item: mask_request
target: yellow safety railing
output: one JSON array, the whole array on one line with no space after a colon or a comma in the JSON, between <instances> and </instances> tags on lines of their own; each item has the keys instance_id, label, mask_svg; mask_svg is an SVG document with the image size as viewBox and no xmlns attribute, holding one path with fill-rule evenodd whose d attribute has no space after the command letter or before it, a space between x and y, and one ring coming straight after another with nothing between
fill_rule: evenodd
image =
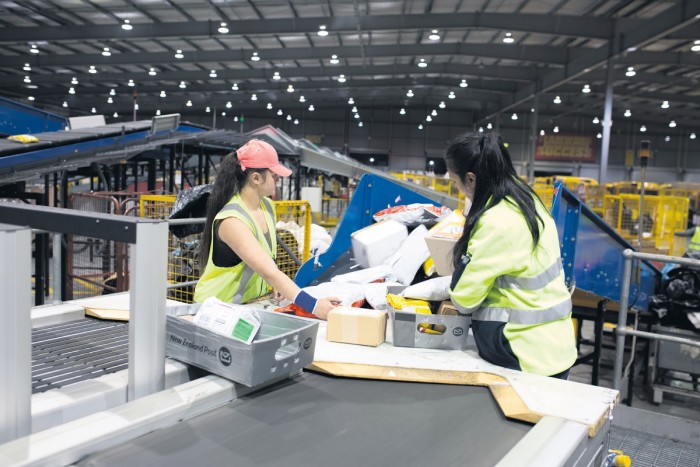
<instances>
[{"instance_id":1,"label":"yellow safety railing","mask_svg":"<svg viewBox=\"0 0 700 467\"><path fill-rule=\"evenodd\" d=\"M640 195L634 194L605 194L603 204L604 220L610 225L622 236L636 246L640 228L642 229L642 250L647 251L652 251L664 254L682 255L684 251L679 251L680 248L685 248L683 242L674 236L675 232L686 230L688 215L688 199L683 197L645 195L644 204L644 212L640 214Z\"/></svg>"},{"instance_id":2,"label":"yellow safety railing","mask_svg":"<svg viewBox=\"0 0 700 467\"><path fill-rule=\"evenodd\" d=\"M700 211L700 184L687 182L676 182L663 185L659 188L658 194L661 196L675 196L684 197L689 199L689 207L696 213Z\"/></svg>"},{"instance_id":3,"label":"yellow safety railing","mask_svg":"<svg viewBox=\"0 0 700 467\"><path fill-rule=\"evenodd\" d=\"M276 215L276 220L278 224L278 235L291 251L302 263L308 260L310 256L311 210L308 201L275 201ZM200 273L197 258L201 234L195 234L180 239L169 233L168 248L168 272L167 279L169 284L178 284L197 281ZM169 216L176 197L172 195L142 195L139 199L139 215L146 218L159 219L165 219ZM282 246L278 244L277 255L277 266L292 279L300 267ZM180 301L189 303L193 302L194 285L188 285L169 289L168 297Z\"/></svg>"}]
</instances>

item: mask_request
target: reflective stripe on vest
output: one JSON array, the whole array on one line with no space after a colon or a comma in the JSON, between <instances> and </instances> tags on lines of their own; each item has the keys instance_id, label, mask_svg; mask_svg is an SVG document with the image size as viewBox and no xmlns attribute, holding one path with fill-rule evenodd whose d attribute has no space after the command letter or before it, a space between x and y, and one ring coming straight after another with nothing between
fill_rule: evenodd
<instances>
[{"instance_id":1,"label":"reflective stripe on vest","mask_svg":"<svg viewBox=\"0 0 700 467\"><path fill-rule=\"evenodd\" d=\"M480 308L472 314L472 319L482 321L494 321L525 325L531 325L554 321L568 316L572 309L572 303L570 298L568 298L558 304L546 309L534 310L522 310L510 308L492 307L484 307Z\"/></svg>"},{"instance_id":2,"label":"reflective stripe on vest","mask_svg":"<svg viewBox=\"0 0 700 467\"><path fill-rule=\"evenodd\" d=\"M499 276L495 281L497 286L501 288L517 289L522 290L537 290L543 288L560 275L563 269L561 258L557 258L559 259L543 272L536 276L532 277L522 277L511 275L507 275Z\"/></svg>"}]
</instances>

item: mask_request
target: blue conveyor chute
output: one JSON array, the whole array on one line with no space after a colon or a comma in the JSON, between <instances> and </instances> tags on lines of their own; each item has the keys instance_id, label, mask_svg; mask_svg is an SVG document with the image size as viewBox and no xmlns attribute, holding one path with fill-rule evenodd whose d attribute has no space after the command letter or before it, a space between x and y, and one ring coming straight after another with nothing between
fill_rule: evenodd
<instances>
[{"instance_id":1,"label":"blue conveyor chute","mask_svg":"<svg viewBox=\"0 0 700 467\"><path fill-rule=\"evenodd\" d=\"M577 288L614 301L619 301L622 278L623 261L622 252L632 246L566 188L560 185L555 194L552 211L557 226L567 283L575 283ZM302 265L294 281L302 287L309 285L337 262L351 249L351 233L371 224L373 214L390 206L414 203L437 203L421 195L379 176L367 174L362 177L344 215L329 249L316 260L312 259ZM660 278L660 271L650 263L644 261L641 265L641 286L633 286L629 303L637 309L646 310Z\"/></svg>"},{"instance_id":2,"label":"blue conveyor chute","mask_svg":"<svg viewBox=\"0 0 700 467\"><path fill-rule=\"evenodd\" d=\"M67 127L67 121L65 117L47 112L40 109L11 100L0 97L0 135L11 135L41 133L62 130Z\"/></svg>"}]
</instances>

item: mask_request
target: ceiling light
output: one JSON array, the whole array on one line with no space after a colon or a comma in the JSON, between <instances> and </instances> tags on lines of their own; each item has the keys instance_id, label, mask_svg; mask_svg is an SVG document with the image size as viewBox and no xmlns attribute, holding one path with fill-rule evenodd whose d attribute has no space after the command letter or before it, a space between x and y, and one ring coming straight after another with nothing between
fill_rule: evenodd
<instances>
[{"instance_id":1,"label":"ceiling light","mask_svg":"<svg viewBox=\"0 0 700 467\"><path fill-rule=\"evenodd\" d=\"M135 84L133 80L134 79L130 79L128 83L126 84L131 87L135 86Z\"/></svg>"},{"instance_id":2,"label":"ceiling light","mask_svg":"<svg viewBox=\"0 0 700 467\"><path fill-rule=\"evenodd\" d=\"M691 48L691 51L698 52L700 52L700 40L696 40L695 42L694 40L694 44Z\"/></svg>"},{"instance_id":3,"label":"ceiling light","mask_svg":"<svg viewBox=\"0 0 700 467\"><path fill-rule=\"evenodd\" d=\"M36 99L32 96L28 96L28 100L30 101L34 101Z\"/></svg>"},{"instance_id":4,"label":"ceiling light","mask_svg":"<svg viewBox=\"0 0 700 467\"><path fill-rule=\"evenodd\" d=\"M599 131L596 136L599 140L600 139L602 138L602 135Z\"/></svg>"},{"instance_id":5,"label":"ceiling light","mask_svg":"<svg viewBox=\"0 0 700 467\"><path fill-rule=\"evenodd\" d=\"M64 101L62 105L62 107L67 108L68 106L68 105L67 101Z\"/></svg>"},{"instance_id":6,"label":"ceiling light","mask_svg":"<svg viewBox=\"0 0 700 467\"><path fill-rule=\"evenodd\" d=\"M299 100L302 104L303 103L307 100L305 100L305 96L301 95L303 96L300 96Z\"/></svg>"},{"instance_id":7,"label":"ceiling light","mask_svg":"<svg viewBox=\"0 0 700 467\"><path fill-rule=\"evenodd\" d=\"M234 122L238 122L239 120L238 116L234 116Z\"/></svg>"},{"instance_id":8,"label":"ceiling light","mask_svg":"<svg viewBox=\"0 0 700 467\"><path fill-rule=\"evenodd\" d=\"M70 87L68 91L69 94L75 94L75 89L72 87Z\"/></svg>"},{"instance_id":9,"label":"ceiling light","mask_svg":"<svg viewBox=\"0 0 700 467\"><path fill-rule=\"evenodd\" d=\"M125 30L132 30L133 28L133 27L128 19L127 18L121 26L122 29Z\"/></svg>"},{"instance_id":10,"label":"ceiling light","mask_svg":"<svg viewBox=\"0 0 700 467\"><path fill-rule=\"evenodd\" d=\"M177 49L175 55L173 56L177 59L181 59L185 57L184 56L181 50Z\"/></svg>"},{"instance_id":11,"label":"ceiling light","mask_svg":"<svg viewBox=\"0 0 700 467\"><path fill-rule=\"evenodd\" d=\"M315 107L313 105L313 104L309 106L308 110L313 112L315 109Z\"/></svg>"},{"instance_id":12,"label":"ceiling light","mask_svg":"<svg viewBox=\"0 0 700 467\"><path fill-rule=\"evenodd\" d=\"M484 131L483 127L479 127L478 131L479 133L483 133Z\"/></svg>"},{"instance_id":13,"label":"ceiling light","mask_svg":"<svg viewBox=\"0 0 700 467\"><path fill-rule=\"evenodd\" d=\"M354 118L359 119L360 117L359 113L355 113L354 116Z\"/></svg>"},{"instance_id":14,"label":"ceiling light","mask_svg":"<svg viewBox=\"0 0 700 467\"><path fill-rule=\"evenodd\" d=\"M534 107L533 109L532 107L530 110L531 113L534 113L535 111Z\"/></svg>"},{"instance_id":15,"label":"ceiling light","mask_svg":"<svg viewBox=\"0 0 700 467\"><path fill-rule=\"evenodd\" d=\"M629 77L632 77L636 75L636 73L633 67L631 66L629 67L628 67L626 72L625 75Z\"/></svg>"},{"instance_id":16,"label":"ceiling light","mask_svg":"<svg viewBox=\"0 0 700 467\"><path fill-rule=\"evenodd\" d=\"M286 118L288 121L291 121L292 119L291 115L289 113Z\"/></svg>"},{"instance_id":17,"label":"ceiling light","mask_svg":"<svg viewBox=\"0 0 700 467\"><path fill-rule=\"evenodd\" d=\"M428 122L431 122L432 120L432 118L429 114L426 118L427 123Z\"/></svg>"},{"instance_id":18,"label":"ceiling light","mask_svg":"<svg viewBox=\"0 0 700 467\"><path fill-rule=\"evenodd\" d=\"M518 118L517 114L515 113L513 113L511 117L512 120L517 120Z\"/></svg>"},{"instance_id":19,"label":"ceiling light","mask_svg":"<svg viewBox=\"0 0 700 467\"><path fill-rule=\"evenodd\" d=\"M328 32L325 25L321 25L319 26L319 30L317 33L319 36L324 37L328 35Z\"/></svg>"},{"instance_id":20,"label":"ceiling light","mask_svg":"<svg viewBox=\"0 0 700 467\"><path fill-rule=\"evenodd\" d=\"M25 63L23 69L25 71L31 71L31 67L29 63Z\"/></svg>"},{"instance_id":21,"label":"ceiling light","mask_svg":"<svg viewBox=\"0 0 700 467\"><path fill-rule=\"evenodd\" d=\"M282 116L283 114L283 112L280 108L277 113L277 115Z\"/></svg>"},{"instance_id":22,"label":"ceiling light","mask_svg":"<svg viewBox=\"0 0 700 467\"><path fill-rule=\"evenodd\" d=\"M96 66L90 66L89 70L87 71L92 74L98 73L97 72L97 71L95 67Z\"/></svg>"},{"instance_id":23,"label":"ceiling light","mask_svg":"<svg viewBox=\"0 0 700 467\"><path fill-rule=\"evenodd\" d=\"M226 34L229 33L229 28L228 30L227 25L225 22L221 22L223 23L220 23L220 27L218 28L218 32L222 34Z\"/></svg>"},{"instance_id":24,"label":"ceiling light","mask_svg":"<svg viewBox=\"0 0 700 467\"><path fill-rule=\"evenodd\" d=\"M428 65L425 61L425 59L421 58L418 64L419 67L424 68L428 66Z\"/></svg>"},{"instance_id":25,"label":"ceiling light","mask_svg":"<svg viewBox=\"0 0 700 467\"><path fill-rule=\"evenodd\" d=\"M118 113L116 112L114 112L113 116L114 118L118 118Z\"/></svg>"},{"instance_id":26,"label":"ceiling light","mask_svg":"<svg viewBox=\"0 0 700 467\"><path fill-rule=\"evenodd\" d=\"M256 101L257 100L257 96L254 92L251 97L252 102L253 101Z\"/></svg>"},{"instance_id":27,"label":"ceiling light","mask_svg":"<svg viewBox=\"0 0 700 467\"><path fill-rule=\"evenodd\" d=\"M114 89L110 89L110 91L109 95L111 96L115 96L116 94L115 90Z\"/></svg>"},{"instance_id":28,"label":"ceiling light","mask_svg":"<svg viewBox=\"0 0 700 467\"><path fill-rule=\"evenodd\" d=\"M449 99L455 99L456 97L454 93L454 92L451 91L448 96Z\"/></svg>"},{"instance_id":29,"label":"ceiling light","mask_svg":"<svg viewBox=\"0 0 700 467\"><path fill-rule=\"evenodd\" d=\"M211 70L210 74L209 75L210 78L217 78L217 75L216 70Z\"/></svg>"},{"instance_id":30,"label":"ceiling light","mask_svg":"<svg viewBox=\"0 0 700 467\"><path fill-rule=\"evenodd\" d=\"M582 93L590 93L591 91L590 86L587 84L585 84L582 90Z\"/></svg>"},{"instance_id":31,"label":"ceiling light","mask_svg":"<svg viewBox=\"0 0 700 467\"><path fill-rule=\"evenodd\" d=\"M251 58L252 61L259 61L260 59L258 52L254 52Z\"/></svg>"},{"instance_id":32,"label":"ceiling light","mask_svg":"<svg viewBox=\"0 0 700 467\"><path fill-rule=\"evenodd\" d=\"M111 96L109 98L108 96L107 102L108 104L112 104L113 102L113 100Z\"/></svg>"},{"instance_id":33,"label":"ceiling light","mask_svg":"<svg viewBox=\"0 0 700 467\"><path fill-rule=\"evenodd\" d=\"M690 134L689 137L689 138L693 140L696 139L696 132L695 134L694 132Z\"/></svg>"},{"instance_id":34,"label":"ceiling light","mask_svg":"<svg viewBox=\"0 0 700 467\"><path fill-rule=\"evenodd\" d=\"M346 82L346 79L344 74L341 74L338 78L338 82L342 83Z\"/></svg>"},{"instance_id":35,"label":"ceiling light","mask_svg":"<svg viewBox=\"0 0 700 467\"><path fill-rule=\"evenodd\" d=\"M289 84L287 90L288 93L293 93L295 91L293 85L291 84Z\"/></svg>"},{"instance_id":36,"label":"ceiling light","mask_svg":"<svg viewBox=\"0 0 700 467\"><path fill-rule=\"evenodd\" d=\"M270 103L268 103L266 107L269 110L273 109L273 105Z\"/></svg>"},{"instance_id":37,"label":"ceiling light","mask_svg":"<svg viewBox=\"0 0 700 467\"><path fill-rule=\"evenodd\" d=\"M438 35L438 30L432 30L430 36L429 34L429 39L435 41L439 40L440 38L439 33Z\"/></svg>"},{"instance_id":38,"label":"ceiling light","mask_svg":"<svg viewBox=\"0 0 700 467\"><path fill-rule=\"evenodd\" d=\"M79 82L78 81L76 77L73 77L71 81L71 84L74 85L78 85Z\"/></svg>"},{"instance_id":39,"label":"ceiling light","mask_svg":"<svg viewBox=\"0 0 700 467\"><path fill-rule=\"evenodd\" d=\"M226 116L226 112L224 110L222 113L221 111L221 116Z\"/></svg>"},{"instance_id":40,"label":"ceiling light","mask_svg":"<svg viewBox=\"0 0 700 467\"><path fill-rule=\"evenodd\" d=\"M155 69L154 68L150 68L148 74L152 76L155 76L157 73Z\"/></svg>"},{"instance_id":41,"label":"ceiling light","mask_svg":"<svg viewBox=\"0 0 700 467\"><path fill-rule=\"evenodd\" d=\"M646 126L644 125L643 124L640 128L640 132L646 132L647 130Z\"/></svg>"},{"instance_id":42,"label":"ceiling light","mask_svg":"<svg viewBox=\"0 0 700 467\"><path fill-rule=\"evenodd\" d=\"M360 121L358 124L358 127L363 127L363 122Z\"/></svg>"},{"instance_id":43,"label":"ceiling light","mask_svg":"<svg viewBox=\"0 0 700 467\"><path fill-rule=\"evenodd\" d=\"M134 109L137 110L139 110L139 104L137 103L134 104Z\"/></svg>"},{"instance_id":44,"label":"ceiling light","mask_svg":"<svg viewBox=\"0 0 700 467\"><path fill-rule=\"evenodd\" d=\"M370 163L374 163L375 161L375 160L372 156L369 160Z\"/></svg>"},{"instance_id":45,"label":"ceiling light","mask_svg":"<svg viewBox=\"0 0 700 467\"><path fill-rule=\"evenodd\" d=\"M351 96L348 101L349 106L350 105L354 105L354 100Z\"/></svg>"},{"instance_id":46,"label":"ceiling light","mask_svg":"<svg viewBox=\"0 0 700 467\"><path fill-rule=\"evenodd\" d=\"M29 76L25 76L23 81L26 83L31 83L31 78Z\"/></svg>"},{"instance_id":47,"label":"ceiling light","mask_svg":"<svg viewBox=\"0 0 700 467\"><path fill-rule=\"evenodd\" d=\"M670 142L671 139L670 136L666 136L665 139L666 142Z\"/></svg>"},{"instance_id":48,"label":"ceiling light","mask_svg":"<svg viewBox=\"0 0 700 467\"><path fill-rule=\"evenodd\" d=\"M97 112L95 107L92 107L91 111L93 114Z\"/></svg>"},{"instance_id":49,"label":"ceiling light","mask_svg":"<svg viewBox=\"0 0 700 467\"><path fill-rule=\"evenodd\" d=\"M441 101L439 105L439 108L443 109L446 108L446 105L444 101Z\"/></svg>"},{"instance_id":50,"label":"ceiling light","mask_svg":"<svg viewBox=\"0 0 700 467\"><path fill-rule=\"evenodd\" d=\"M239 90L238 84L236 83L235 82L232 86L232 90L236 90L235 91Z\"/></svg>"},{"instance_id":51,"label":"ceiling light","mask_svg":"<svg viewBox=\"0 0 700 467\"><path fill-rule=\"evenodd\" d=\"M423 129L423 127L422 123L418 125L418 129L421 130Z\"/></svg>"},{"instance_id":52,"label":"ceiling light","mask_svg":"<svg viewBox=\"0 0 700 467\"><path fill-rule=\"evenodd\" d=\"M276 80L280 80L281 78L281 77L278 71L274 72L273 79Z\"/></svg>"},{"instance_id":53,"label":"ceiling light","mask_svg":"<svg viewBox=\"0 0 700 467\"><path fill-rule=\"evenodd\" d=\"M109 48L108 47L104 47L103 50L101 54L106 57L111 56L111 53Z\"/></svg>"},{"instance_id":54,"label":"ceiling light","mask_svg":"<svg viewBox=\"0 0 700 467\"><path fill-rule=\"evenodd\" d=\"M490 129L488 130L492 129L492 124L489 122L487 125L487 129Z\"/></svg>"},{"instance_id":55,"label":"ceiling light","mask_svg":"<svg viewBox=\"0 0 700 467\"><path fill-rule=\"evenodd\" d=\"M225 106L225 107L229 109L232 108L232 104L231 101L228 101Z\"/></svg>"},{"instance_id":56,"label":"ceiling light","mask_svg":"<svg viewBox=\"0 0 700 467\"><path fill-rule=\"evenodd\" d=\"M414 95L413 91L410 89L409 89L406 95L408 96L406 97L413 97Z\"/></svg>"},{"instance_id":57,"label":"ceiling light","mask_svg":"<svg viewBox=\"0 0 700 467\"><path fill-rule=\"evenodd\" d=\"M299 124L299 120L298 119L294 119L294 124L297 125Z\"/></svg>"},{"instance_id":58,"label":"ceiling light","mask_svg":"<svg viewBox=\"0 0 700 467\"><path fill-rule=\"evenodd\" d=\"M401 108L399 112L400 114L401 115L405 115L406 112L404 108Z\"/></svg>"},{"instance_id":59,"label":"ceiling light","mask_svg":"<svg viewBox=\"0 0 700 467\"><path fill-rule=\"evenodd\" d=\"M32 44L30 49L30 53L37 54L39 53L39 50L36 45Z\"/></svg>"},{"instance_id":60,"label":"ceiling light","mask_svg":"<svg viewBox=\"0 0 700 467\"><path fill-rule=\"evenodd\" d=\"M674 128L676 127L676 122L673 120L671 120L669 124L669 127Z\"/></svg>"},{"instance_id":61,"label":"ceiling light","mask_svg":"<svg viewBox=\"0 0 700 467\"><path fill-rule=\"evenodd\" d=\"M624 113L624 117L631 117L631 115L632 115L630 110L628 109L626 109Z\"/></svg>"},{"instance_id":62,"label":"ceiling light","mask_svg":"<svg viewBox=\"0 0 700 467\"><path fill-rule=\"evenodd\" d=\"M509 44L516 42L514 41L516 40L512 37L512 33L508 32L506 34L505 32L505 37L503 38L503 42Z\"/></svg>"},{"instance_id":63,"label":"ceiling light","mask_svg":"<svg viewBox=\"0 0 700 467\"><path fill-rule=\"evenodd\" d=\"M438 115L437 111L434 108L431 113L432 117L433 115L434 117Z\"/></svg>"},{"instance_id":64,"label":"ceiling light","mask_svg":"<svg viewBox=\"0 0 700 467\"><path fill-rule=\"evenodd\" d=\"M558 133L559 131L558 125L557 127L556 125L553 129L554 134L555 133Z\"/></svg>"},{"instance_id":65,"label":"ceiling light","mask_svg":"<svg viewBox=\"0 0 700 467\"><path fill-rule=\"evenodd\" d=\"M554 99L553 102L556 104L560 104L562 102L560 96L557 95Z\"/></svg>"},{"instance_id":66,"label":"ceiling light","mask_svg":"<svg viewBox=\"0 0 700 467\"><path fill-rule=\"evenodd\" d=\"M600 122L599 118L597 116L593 118L592 122L595 124L599 124Z\"/></svg>"},{"instance_id":67,"label":"ceiling light","mask_svg":"<svg viewBox=\"0 0 700 467\"><path fill-rule=\"evenodd\" d=\"M467 84L466 79L462 79L461 83L459 85L460 87L465 88L468 86L468 82Z\"/></svg>"},{"instance_id":68,"label":"ceiling light","mask_svg":"<svg viewBox=\"0 0 700 467\"><path fill-rule=\"evenodd\" d=\"M351 110L353 113L357 113L358 112L357 107L354 106Z\"/></svg>"},{"instance_id":69,"label":"ceiling light","mask_svg":"<svg viewBox=\"0 0 700 467\"><path fill-rule=\"evenodd\" d=\"M670 108L669 101L663 101L661 105L661 108L666 109Z\"/></svg>"},{"instance_id":70,"label":"ceiling light","mask_svg":"<svg viewBox=\"0 0 700 467\"><path fill-rule=\"evenodd\" d=\"M210 113L211 111L210 107L208 105L205 110L206 113Z\"/></svg>"},{"instance_id":71,"label":"ceiling light","mask_svg":"<svg viewBox=\"0 0 700 467\"><path fill-rule=\"evenodd\" d=\"M337 55L332 55L330 61L330 63L334 65L339 63L339 59L338 59Z\"/></svg>"},{"instance_id":72,"label":"ceiling light","mask_svg":"<svg viewBox=\"0 0 700 467\"><path fill-rule=\"evenodd\" d=\"M161 98L165 98L166 96L166 92L163 90L162 90L159 95Z\"/></svg>"},{"instance_id":73,"label":"ceiling light","mask_svg":"<svg viewBox=\"0 0 700 467\"><path fill-rule=\"evenodd\" d=\"M186 102L186 106L189 107L193 106L192 105L192 101L190 100L189 100Z\"/></svg>"},{"instance_id":74,"label":"ceiling light","mask_svg":"<svg viewBox=\"0 0 700 467\"><path fill-rule=\"evenodd\" d=\"M540 136L545 136L545 130L541 129L543 130L540 130Z\"/></svg>"},{"instance_id":75,"label":"ceiling light","mask_svg":"<svg viewBox=\"0 0 700 467\"><path fill-rule=\"evenodd\" d=\"M184 81L181 81L179 85L179 88L184 89L185 89L187 85L186 84Z\"/></svg>"}]
</instances>

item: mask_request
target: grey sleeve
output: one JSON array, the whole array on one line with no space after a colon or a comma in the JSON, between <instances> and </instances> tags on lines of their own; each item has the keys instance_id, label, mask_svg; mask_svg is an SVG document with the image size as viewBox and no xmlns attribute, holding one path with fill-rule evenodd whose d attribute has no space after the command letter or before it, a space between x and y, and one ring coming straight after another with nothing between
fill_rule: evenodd
<instances>
[{"instance_id":1,"label":"grey sleeve","mask_svg":"<svg viewBox=\"0 0 700 467\"><path fill-rule=\"evenodd\" d=\"M675 236L684 237L691 237L693 236L695 231L695 227L692 227L684 231L676 232L674 234Z\"/></svg>"}]
</instances>

